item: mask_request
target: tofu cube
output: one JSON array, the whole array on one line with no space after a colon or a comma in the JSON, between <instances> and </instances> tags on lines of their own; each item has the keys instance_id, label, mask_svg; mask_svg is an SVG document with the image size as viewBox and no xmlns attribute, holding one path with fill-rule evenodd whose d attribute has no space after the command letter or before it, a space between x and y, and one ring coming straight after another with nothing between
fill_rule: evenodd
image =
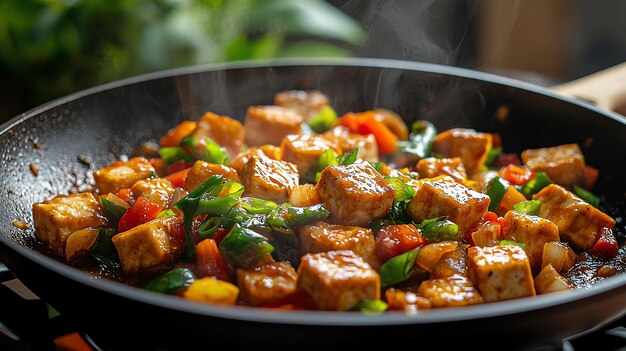
<instances>
[{"instance_id":1,"label":"tofu cube","mask_svg":"<svg viewBox=\"0 0 626 351\"><path fill-rule=\"evenodd\" d=\"M169 180L162 178L153 178L155 179L141 180L135 183L131 188L132 194L137 198L142 197L164 209L169 207L175 189Z\"/></svg>"},{"instance_id":2,"label":"tofu cube","mask_svg":"<svg viewBox=\"0 0 626 351\"><path fill-rule=\"evenodd\" d=\"M358 148L357 158L373 162L379 162L379 149L373 134L363 135L350 133L348 128L341 126L337 126L322 134L323 137L335 144L339 146L344 153Z\"/></svg>"},{"instance_id":3,"label":"tofu cube","mask_svg":"<svg viewBox=\"0 0 626 351\"><path fill-rule=\"evenodd\" d=\"M615 220L609 216L576 196L571 192L560 186L552 183L533 196L533 199L540 200L541 204L539 212L539 216L547 219L555 223L558 227L561 240L566 241L583 250L587 250L593 246L601 235L602 227L613 228L615 224Z\"/></svg>"},{"instance_id":4,"label":"tofu cube","mask_svg":"<svg viewBox=\"0 0 626 351\"><path fill-rule=\"evenodd\" d=\"M479 171L485 163L488 153L492 146L492 138L491 134L485 133L480 133L470 129L455 128L439 133L435 138L432 148L433 152L438 153L446 157L459 157L464 165L467 172L470 176Z\"/></svg>"},{"instance_id":5,"label":"tofu cube","mask_svg":"<svg viewBox=\"0 0 626 351\"><path fill-rule=\"evenodd\" d=\"M286 136L281 143L281 150L282 160L293 163L296 165L300 174L305 174L316 162L322 153L329 149L333 150L337 156L343 152L338 146L324 138L318 134L295 134Z\"/></svg>"},{"instance_id":6,"label":"tofu cube","mask_svg":"<svg viewBox=\"0 0 626 351\"><path fill-rule=\"evenodd\" d=\"M153 167L147 159L140 157L136 157L126 161L117 161L108 166L93 173L96 188L100 194L117 193L120 189L129 188L134 185L137 181L153 177L156 173Z\"/></svg>"},{"instance_id":7,"label":"tofu cube","mask_svg":"<svg viewBox=\"0 0 626 351\"><path fill-rule=\"evenodd\" d=\"M346 311L352 309L360 300L369 299L373 300L380 299L380 275L361 258L349 250L341 250L322 253L308 254L302 256L298 271L297 288L306 292L315 300L319 308L323 310Z\"/></svg>"},{"instance_id":8,"label":"tofu cube","mask_svg":"<svg viewBox=\"0 0 626 351\"><path fill-rule=\"evenodd\" d=\"M274 100L275 105L279 106L292 108L298 110L305 119L307 121L323 108L329 105L329 100L326 95L319 91L290 90L288 91L281 91L275 95Z\"/></svg>"},{"instance_id":9,"label":"tofu cube","mask_svg":"<svg viewBox=\"0 0 626 351\"><path fill-rule=\"evenodd\" d=\"M279 146L284 138L288 135L293 134L300 134L302 130L301 126L304 121L304 118L297 109L276 106L250 106L247 111L244 123L245 131L245 141L248 146L256 146L268 144Z\"/></svg>"},{"instance_id":10,"label":"tofu cube","mask_svg":"<svg viewBox=\"0 0 626 351\"><path fill-rule=\"evenodd\" d=\"M532 269L536 271L541 267L544 244L553 241L560 241L559 232L557 225L550 221L540 217L523 214L513 211L508 211L504 217L504 240L511 240L525 244L524 250L526 251Z\"/></svg>"},{"instance_id":11,"label":"tofu cube","mask_svg":"<svg viewBox=\"0 0 626 351\"><path fill-rule=\"evenodd\" d=\"M239 286L241 298L252 306L262 306L282 298L296 291L296 285L298 276L295 270L289 262L276 262L249 269L237 269L237 285Z\"/></svg>"},{"instance_id":12,"label":"tofu cube","mask_svg":"<svg viewBox=\"0 0 626 351\"><path fill-rule=\"evenodd\" d=\"M184 185L184 189L189 192L191 192L214 175L221 176L225 179L228 179L236 182L240 182L239 176L236 170L230 167L224 165L209 163L198 159L192 166L187 174Z\"/></svg>"},{"instance_id":13,"label":"tofu cube","mask_svg":"<svg viewBox=\"0 0 626 351\"><path fill-rule=\"evenodd\" d=\"M242 171L243 167L253 155L262 157L266 157L273 160L281 160L280 147L273 145L268 144L258 147L251 147L245 151L241 153L234 159L229 162L228 166L236 170L239 175Z\"/></svg>"},{"instance_id":14,"label":"tofu cube","mask_svg":"<svg viewBox=\"0 0 626 351\"><path fill-rule=\"evenodd\" d=\"M85 228L106 226L108 224L99 203L91 193L82 193L65 196L58 196L53 199L33 204L32 209L36 237L44 243L48 245L50 249L60 256L64 256L68 236L74 232Z\"/></svg>"},{"instance_id":15,"label":"tofu cube","mask_svg":"<svg viewBox=\"0 0 626 351\"><path fill-rule=\"evenodd\" d=\"M288 201L291 191L299 185L299 175L296 167L293 163L282 161L272 160L266 157L252 156L249 161L245 164L241 174L241 182L245 188L243 195L274 201L280 204Z\"/></svg>"},{"instance_id":16,"label":"tofu cube","mask_svg":"<svg viewBox=\"0 0 626 351\"><path fill-rule=\"evenodd\" d=\"M346 226L328 223L320 221L311 225L307 225L300 228L298 235L301 255L308 253L315 253L342 250L350 250L363 259L376 270L379 265L375 250L376 245L373 233L371 229L355 226Z\"/></svg>"},{"instance_id":17,"label":"tofu cube","mask_svg":"<svg viewBox=\"0 0 626 351\"><path fill-rule=\"evenodd\" d=\"M460 158L456 157L452 158L442 158L440 159L432 157L419 160L416 166L416 169L420 176L420 178L431 178L442 175L447 175L451 177L456 181L462 184L467 177L467 174L464 166Z\"/></svg>"},{"instance_id":18,"label":"tofu cube","mask_svg":"<svg viewBox=\"0 0 626 351\"><path fill-rule=\"evenodd\" d=\"M534 282L527 254L520 246L514 245L498 245L500 246L484 247L473 246L468 248L469 270L469 277L473 284L478 290L486 302L492 302L518 298L536 295L534 286Z\"/></svg>"},{"instance_id":19,"label":"tofu cube","mask_svg":"<svg viewBox=\"0 0 626 351\"><path fill-rule=\"evenodd\" d=\"M482 217L487 214L490 198L486 194L480 193L473 190L464 185L455 182L453 178L445 175L425 180L417 190L415 196L409 203L407 207L407 212L416 223L420 223L424 220L434 218L440 216L448 216L449 220L457 224L459 228L459 237L463 237L467 233L471 233L478 225L482 221Z\"/></svg>"},{"instance_id":20,"label":"tofu cube","mask_svg":"<svg viewBox=\"0 0 626 351\"><path fill-rule=\"evenodd\" d=\"M425 280L420 285L417 292L421 296L427 298L430 302L432 307L450 307L471 305L484 303L484 300L468 278L460 275L454 275L449 277Z\"/></svg>"},{"instance_id":21,"label":"tofu cube","mask_svg":"<svg viewBox=\"0 0 626 351\"><path fill-rule=\"evenodd\" d=\"M118 254L123 271L127 273L135 273L145 271L163 264L167 264L173 262L173 251L170 236L174 231L181 230L182 223L182 219L176 216L172 216L153 220L135 227L129 230L113 236L112 240Z\"/></svg>"},{"instance_id":22,"label":"tofu cube","mask_svg":"<svg viewBox=\"0 0 626 351\"><path fill-rule=\"evenodd\" d=\"M552 181L567 188L571 189L574 184L583 186L586 180L585 171L585 160L581 150L577 144L567 144L554 147L524 150L521 155L523 163L530 169L535 172L542 171L546 173Z\"/></svg>"},{"instance_id":23,"label":"tofu cube","mask_svg":"<svg viewBox=\"0 0 626 351\"><path fill-rule=\"evenodd\" d=\"M363 160L359 160L353 164L345 166L335 166L327 167L322 173L316 188L325 206L332 214L334 221L341 224L364 226L373 220L387 215L391 208L395 195L395 190L370 164Z\"/></svg>"},{"instance_id":24,"label":"tofu cube","mask_svg":"<svg viewBox=\"0 0 626 351\"><path fill-rule=\"evenodd\" d=\"M208 138L226 149L231 159L234 158L241 152L244 145L244 139L245 131L243 125L238 121L226 116L220 116L211 112L207 112L197 121L197 125L191 136L199 140Z\"/></svg>"}]
</instances>

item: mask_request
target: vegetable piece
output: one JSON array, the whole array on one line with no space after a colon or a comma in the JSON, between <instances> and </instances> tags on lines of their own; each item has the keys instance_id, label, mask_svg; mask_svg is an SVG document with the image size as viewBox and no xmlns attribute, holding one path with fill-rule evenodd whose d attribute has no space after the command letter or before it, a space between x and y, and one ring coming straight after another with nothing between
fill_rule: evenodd
<instances>
[{"instance_id":1,"label":"vegetable piece","mask_svg":"<svg viewBox=\"0 0 626 351\"><path fill-rule=\"evenodd\" d=\"M89 253L91 249L95 243L99 233L99 229L93 228L84 228L76 231L70 234L67 238L65 251L65 255L68 262L71 262L82 258Z\"/></svg>"},{"instance_id":2,"label":"vegetable piece","mask_svg":"<svg viewBox=\"0 0 626 351\"><path fill-rule=\"evenodd\" d=\"M401 179L397 177L384 177L384 179L388 181L394 189L396 193L393 201L399 202L403 202L410 201L415 195L416 192L414 188L407 184Z\"/></svg>"},{"instance_id":3,"label":"vegetable piece","mask_svg":"<svg viewBox=\"0 0 626 351\"><path fill-rule=\"evenodd\" d=\"M143 197L139 197L135 202L124 214L119 221L118 228L118 232L124 232L141 224L149 222L157 216L161 210L159 206L150 202Z\"/></svg>"},{"instance_id":4,"label":"vegetable piece","mask_svg":"<svg viewBox=\"0 0 626 351\"><path fill-rule=\"evenodd\" d=\"M490 197L491 200L488 209L493 212L497 212L501 201L504 196L510 185L506 180L498 176L496 176L489 182L484 192L486 194Z\"/></svg>"},{"instance_id":5,"label":"vegetable piece","mask_svg":"<svg viewBox=\"0 0 626 351\"><path fill-rule=\"evenodd\" d=\"M321 204L305 207L300 207L288 206L282 205L276 209L280 212L287 226L291 227L303 225L327 218L331 213Z\"/></svg>"},{"instance_id":6,"label":"vegetable piece","mask_svg":"<svg viewBox=\"0 0 626 351\"><path fill-rule=\"evenodd\" d=\"M430 243L423 246L420 251L416 258L416 263L417 267L425 271L431 273L437 263L440 259L445 253L453 251L457 249L458 245L458 241L444 241L440 242Z\"/></svg>"},{"instance_id":7,"label":"vegetable piece","mask_svg":"<svg viewBox=\"0 0 626 351\"><path fill-rule=\"evenodd\" d=\"M115 195L111 193L109 193L106 198L102 196L99 197L102 205L103 212L110 224L117 228L120 220L130 206L123 200ZM111 197L111 200L107 199Z\"/></svg>"},{"instance_id":8,"label":"vegetable piece","mask_svg":"<svg viewBox=\"0 0 626 351\"><path fill-rule=\"evenodd\" d=\"M159 150L159 154L162 160L164 161L166 165L170 165L178 161L184 161L188 163L193 163L196 159L181 147L164 147Z\"/></svg>"},{"instance_id":9,"label":"vegetable piece","mask_svg":"<svg viewBox=\"0 0 626 351\"><path fill-rule=\"evenodd\" d=\"M529 169L524 168L517 165L510 164L505 167L500 169L498 172L499 176L507 180L510 184L517 185L522 185L526 183L535 177L534 172Z\"/></svg>"},{"instance_id":10,"label":"vegetable piece","mask_svg":"<svg viewBox=\"0 0 626 351\"><path fill-rule=\"evenodd\" d=\"M130 203L134 201L134 196L131 191L130 188L123 188L125 189L120 189L115 195L127 203Z\"/></svg>"},{"instance_id":11,"label":"vegetable piece","mask_svg":"<svg viewBox=\"0 0 626 351\"><path fill-rule=\"evenodd\" d=\"M346 152L342 154L337 157L337 163L340 165L349 165L354 163L357 159L357 156L359 151L358 147L354 149Z\"/></svg>"},{"instance_id":12,"label":"vegetable piece","mask_svg":"<svg viewBox=\"0 0 626 351\"><path fill-rule=\"evenodd\" d=\"M211 276L221 280L228 281L229 279L229 273L225 262L218 248L216 241L212 239L205 239L198 243L196 247L196 262L198 273L200 277Z\"/></svg>"},{"instance_id":13,"label":"vegetable piece","mask_svg":"<svg viewBox=\"0 0 626 351\"><path fill-rule=\"evenodd\" d=\"M605 227L601 231L600 237L594 245L588 252L593 255L600 258L605 260L613 258L617 255L618 251L618 244L615 236L612 229Z\"/></svg>"},{"instance_id":14,"label":"vegetable piece","mask_svg":"<svg viewBox=\"0 0 626 351\"><path fill-rule=\"evenodd\" d=\"M510 240L500 240L498 243L498 245L514 245L518 246L522 248L525 248L526 246L527 245L523 243Z\"/></svg>"},{"instance_id":15,"label":"vegetable piece","mask_svg":"<svg viewBox=\"0 0 626 351\"><path fill-rule=\"evenodd\" d=\"M153 279L146 284L144 288L151 291L167 294L176 294L192 284L197 279L191 270L186 268L175 268Z\"/></svg>"},{"instance_id":16,"label":"vegetable piece","mask_svg":"<svg viewBox=\"0 0 626 351\"><path fill-rule=\"evenodd\" d=\"M390 210L386 217L372 221L370 226L374 234L376 235L382 227L389 225L398 224L405 224L412 223L412 220L406 212L407 204L406 202L398 202L394 201Z\"/></svg>"},{"instance_id":17,"label":"vegetable piece","mask_svg":"<svg viewBox=\"0 0 626 351\"><path fill-rule=\"evenodd\" d=\"M431 156L431 152L432 144L437 134L437 130L433 124L427 121L419 120L412 124L408 141L401 141L397 143L399 150L394 156L397 164L401 157L404 159L399 166L405 166L414 165L419 160Z\"/></svg>"},{"instance_id":18,"label":"vegetable piece","mask_svg":"<svg viewBox=\"0 0 626 351\"><path fill-rule=\"evenodd\" d=\"M270 254L274 251L274 247L269 243L267 238L249 229L235 226L222 241L219 246L219 249L226 261L232 266L236 268L247 268L253 266L262 258Z\"/></svg>"},{"instance_id":19,"label":"vegetable piece","mask_svg":"<svg viewBox=\"0 0 626 351\"><path fill-rule=\"evenodd\" d=\"M502 154L502 147L498 146L499 147L492 147L489 151L485 162L485 166L489 167L493 166L495 162Z\"/></svg>"},{"instance_id":20,"label":"vegetable piece","mask_svg":"<svg viewBox=\"0 0 626 351\"><path fill-rule=\"evenodd\" d=\"M588 189L592 189L594 186L598 178L599 172L597 168L586 165L584 169L585 177L585 188Z\"/></svg>"},{"instance_id":21,"label":"vegetable piece","mask_svg":"<svg viewBox=\"0 0 626 351\"><path fill-rule=\"evenodd\" d=\"M329 106L325 106L314 116L308 121L308 124L311 129L312 130L317 133L323 133L327 131L332 128L338 119L335 110Z\"/></svg>"},{"instance_id":22,"label":"vegetable piece","mask_svg":"<svg viewBox=\"0 0 626 351\"><path fill-rule=\"evenodd\" d=\"M161 147L174 147L179 146L182 139L191 134L196 127L196 122L188 121L183 121L178 125L167 132L166 135L161 138L159 143Z\"/></svg>"},{"instance_id":23,"label":"vegetable piece","mask_svg":"<svg viewBox=\"0 0 626 351\"><path fill-rule=\"evenodd\" d=\"M203 156L203 158L206 162L226 165L229 159L227 150L215 142L209 139L204 139L204 143L206 144Z\"/></svg>"},{"instance_id":24,"label":"vegetable piece","mask_svg":"<svg viewBox=\"0 0 626 351\"><path fill-rule=\"evenodd\" d=\"M394 225L390 225L380 228L376 237L376 254L380 262L383 263L394 257L416 248L424 245L426 241L418 229L412 224L396 224Z\"/></svg>"},{"instance_id":25,"label":"vegetable piece","mask_svg":"<svg viewBox=\"0 0 626 351\"><path fill-rule=\"evenodd\" d=\"M259 199L251 197L244 197L240 199L240 204L248 213L255 214L269 214L273 210L274 210L279 206L275 202L267 200Z\"/></svg>"},{"instance_id":26,"label":"vegetable piece","mask_svg":"<svg viewBox=\"0 0 626 351\"><path fill-rule=\"evenodd\" d=\"M568 280L559 274L557 270L549 264L547 264L534 279L534 283L537 293L542 294L559 291L572 289L574 287L572 283Z\"/></svg>"},{"instance_id":27,"label":"vegetable piece","mask_svg":"<svg viewBox=\"0 0 626 351\"><path fill-rule=\"evenodd\" d=\"M538 200L527 200L529 201L525 201L517 203L513 206L515 211L521 213L534 216L538 215L539 211L541 207L541 202Z\"/></svg>"},{"instance_id":28,"label":"vegetable piece","mask_svg":"<svg viewBox=\"0 0 626 351\"><path fill-rule=\"evenodd\" d=\"M378 314L386 311L388 307L387 303L381 300L375 300L365 299L358 302L352 309L354 311L361 312L365 314Z\"/></svg>"},{"instance_id":29,"label":"vegetable piece","mask_svg":"<svg viewBox=\"0 0 626 351\"><path fill-rule=\"evenodd\" d=\"M338 122L338 124L347 127L351 132L364 135L373 134L376 140L379 149L382 154L390 154L396 152L399 148L395 145L398 141L398 137L384 124L376 119L376 115L372 110L360 113L349 113L343 116Z\"/></svg>"},{"instance_id":30,"label":"vegetable piece","mask_svg":"<svg viewBox=\"0 0 626 351\"><path fill-rule=\"evenodd\" d=\"M376 120L381 122L392 132L397 136L399 140L407 140L409 136L409 131L406 124L400 115L391 110L379 108L373 110Z\"/></svg>"},{"instance_id":31,"label":"vegetable piece","mask_svg":"<svg viewBox=\"0 0 626 351\"><path fill-rule=\"evenodd\" d=\"M120 268L118 255L115 247L111 239L117 233L113 230L108 228L100 228L98 234L97 238L88 254L105 267L112 270L116 270Z\"/></svg>"},{"instance_id":32,"label":"vegetable piece","mask_svg":"<svg viewBox=\"0 0 626 351\"><path fill-rule=\"evenodd\" d=\"M224 215L234 206L239 203L239 199L244 190L243 186L239 183L231 181L226 181L210 193L203 194L199 199L197 207L194 215L202 214L217 215Z\"/></svg>"},{"instance_id":33,"label":"vegetable piece","mask_svg":"<svg viewBox=\"0 0 626 351\"><path fill-rule=\"evenodd\" d=\"M289 202L295 206L303 207L306 206L310 206L321 203L322 201L313 184L305 183L306 184L301 184L292 190L289 198Z\"/></svg>"},{"instance_id":34,"label":"vegetable piece","mask_svg":"<svg viewBox=\"0 0 626 351\"><path fill-rule=\"evenodd\" d=\"M434 242L438 242L448 240L454 240L458 235L459 230L458 225L448 220L446 215L434 218L425 220L420 223L418 227L422 232L422 235L429 241Z\"/></svg>"},{"instance_id":35,"label":"vegetable piece","mask_svg":"<svg viewBox=\"0 0 626 351\"><path fill-rule=\"evenodd\" d=\"M574 193L581 198L581 199L595 207L595 208L599 208L600 200L598 196L587 190L577 185L574 185Z\"/></svg>"},{"instance_id":36,"label":"vegetable piece","mask_svg":"<svg viewBox=\"0 0 626 351\"><path fill-rule=\"evenodd\" d=\"M570 246L566 243L558 241L553 241L544 244L542 256L542 268L549 264L558 272L566 272L576 263L577 256Z\"/></svg>"},{"instance_id":37,"label":"vegetable piece","mask_svg":"<svg viewBox=\"0 0 626 351\"><path fill-rule=\"evenodd\" d=\"M378 272L380 276L382 289L392 286L408 279L414 274L422 270L415 267L415 260L420 251L420 247L417 248L392 258L387 261L380 267Z\"/></svg>"},{"instance_id":38,"label":"vegetable piece","mask_svg":"<svg viewBox=\"0 0 626 351\"><path fill-rule=\"evenodd\" d=\"M532 199L532 196L548 185L552 184L552 182L546 173L541 171L538 171L533 179L524 184L521 190L524 196L528 199Z\"/></svg>"},{"instance_id":39,"label":"vegetable piece","mask_svg":"<svg viewBox=\"0 0 626 351\"><path fill-rule=\"evenodd\" d=\"M190 168L187 168L170 174L164 177L166 179L170 181L174 187L182 188L184 187L186 178L189 172Z\"/></svg>"}]
</instances>

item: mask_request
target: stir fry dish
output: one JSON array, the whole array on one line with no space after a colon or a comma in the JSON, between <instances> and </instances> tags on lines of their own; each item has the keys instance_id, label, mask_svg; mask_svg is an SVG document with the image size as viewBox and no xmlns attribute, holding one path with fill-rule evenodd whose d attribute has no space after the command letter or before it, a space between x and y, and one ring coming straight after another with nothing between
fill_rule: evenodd
<instances>
[{"instance_id":1,"label":"stir fry dish","mask_svg":"<svg viewBox=\"0 0 626 351\"><path fill-rule=\"evenodd\" d=\"M430 122L421 119L409 125L394 111L379 109L337 114L326 95L318 91L285 91L276 93L273 106L250 106L243 122L208 111L196 121L187 120L174 127L157 142L145 143L138 152L93 172L94 186L91 192L63 195L32 205L36 237L58 257L89 272L107 272L108 276L149 291L210 304L248 306L275 309L414 313L427 309L482 304L588 287L601 279L624 272L625 252L614 229L616 221L601 208L601 199L592 192L600 171L586 163L582 150L576 143L524 150L521 154L504 152L499 135L461 128L440 131Z\"/></svg>"}]
</instances>

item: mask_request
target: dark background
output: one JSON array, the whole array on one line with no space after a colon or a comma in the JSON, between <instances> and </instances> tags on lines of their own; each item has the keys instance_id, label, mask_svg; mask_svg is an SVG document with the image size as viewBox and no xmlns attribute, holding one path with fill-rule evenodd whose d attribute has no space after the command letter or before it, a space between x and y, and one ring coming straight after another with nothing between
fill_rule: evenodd
<instances>
[{"instance_id":1,"label":"dark background","mask_svg":"<svg viewBox=\"0 0 626 351\"><path fill-rule=\"evenodd\" d=\"M0 121L4 121L43 103L79 90L127 77L171 68L215 62L283 57L334 56L366 56L420 61L471 68L509 76L547 86L575 79L626 61L626 32L623 27L623 15L626 11L626 2L618 0L593 1L589 0L511 1L487 0L476 1L432 0L305 0L293 1L271 0L128 0L106 1L71 0L2 0L0 4Z\"/></svg>"}]
</instances>

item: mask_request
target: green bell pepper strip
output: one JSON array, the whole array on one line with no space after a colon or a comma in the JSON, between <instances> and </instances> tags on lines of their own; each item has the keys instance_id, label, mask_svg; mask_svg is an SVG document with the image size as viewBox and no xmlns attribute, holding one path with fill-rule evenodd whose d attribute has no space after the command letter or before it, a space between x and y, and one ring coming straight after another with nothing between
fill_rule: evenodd
<instances>
[{"instance_id":1,"label":"green bell pepper strip","mask_svg":"<svg viewBox=\"0 0 626 351\"><path fill-rule=\"evenodd\" d=\"M541 207L541 202L538 200L527 200L529 201L525 201L514 204L514 209L516 212L534 216L538 215L539 211Z\"/></svg>"},{"instance_id":2,"label":"green bell pepper strip","mask_svg":"<svg viewBox=\"0 0 626 351\"><path fill-rule=\"evenodd\" d=\"M505 193L510 185L510 183L504 179L498 176L497 176L490 180L484 192L490 197L489 211L496 212Z\"/></svg>"},{"instance_id":3,"label":"green bell pepper strip","mask_svg":"<svg viewBox=\"0 0 626 351\"><path fill-rule=\"evenodd\" d=\"M392 286L408 279L414 274L422 270L415 268L415 260L420 250L420 247L414 249L392 258L383 264L378 270L381 280L381 284L382 288L386 288Z\"/></svg>"},{"instance_id":4,"label":"green bell pepper strip","mask_svg":"<svg viewBox=\"0 0 626 351\"><path fill-rule=\"evenodd\" d=\"M596 208L599 208L600 202L600 198L596 195L589 191L577 185L574 185L574 193L583 200Z\"/></svg>"},{"instance_id":5,"label":"green bell pepper strip","mask_svg":"<svg viewBox=\"0 0 626 351\"><path fill-rule=\"evenodd\" d=\"M546 186L553 184L551 180L545 172L540 171L536 173L535 177L522 186L521 191L524 196L528 199L532 199L532 196L538 192Z\"/></svg>"},{"instance_id":6,"label":"green bell pepper strip","mask_svg":"<svg viewBox=\"0 0 626 351\"><path fill-rule=\"evenodd\" d=\"M196 159L182 148L180 147L163 147L159 149L159 155L166 165L169 165L173 163L181 160L189 163L194 163Z\"/></svg>"},{"instance_id":7,"label":"green bell pepper strip","mask_svg":"<svg viewBox=\"0 0 626 351\"><path fill-rule=\"evenodd\" d=\"M493 165L493 164L496 160L502 153L502 148L500 147L494 147L496 148L491 148L488 152L485 163L485 166L489 167Z\"/></svg>"},{"instance_id":8,"label":"green bell pepper strip","mask_svg":"<svg viewBox=\"0 0 626 351\"><path fill-rule=\"evenodd\" d=\"M326 149L328 150L323 151L313 166L301 177L304 182L316 184L319 179L321 173L325 168L329 166L338 165L337 156L335 152L331 149Z\"/></svg>"},{"instance_id":9,"label":"green bell pepper strip","mask_svg":"<svg viewBox=\"0 0 626 351\"><path fill-rule=\"evenodd\" d=\"M416 192L414 188L407 184L401 179L397 177L384 177L385 181L386 179L394 189L396 193L394 199L395 202L410 201L415 196Z\"/></svg>"},{"instance_id":10,"label":"green bell pepper strip","mask_svg":"<svg viewBox=\"0 0 626 351\"><path fill-rule=\"evenodd\" d=\"M352 150L344 153L338 156L337 157L337 163L340 165L349 165L354 163L357 159L359 148L356 148Z\"/></svg>"},{"instance_id":11,"label":"green bell pepper strip","mask_svg":"<svg viewBox=\"0 0 626 351\"><path fill-rule=\"evenodd\" d=\"M413 123L411 127L411 132L407 141L398 141L396 144L399 149L392 157L396 159L403 157L407 159L403 162L405 166L409 165L414 165L419 160L431 156L431 150L433 142L437 134L437 128L431 123L424 120L420 120Z\"/></svg>"},{"instance_id":12,"label":"green bell pepper strip","mask_svg":"<svg viewBox=\"0 0 626 351\"><path fill-rule=\"evenodd\" d=\"M448 240L456 240L458 236L459 230L458 225L451 221L447 219L447 216L438 217L424 220L417 226L421 231L423 236L431 242L438 242Z\"/></svg>"},{"instance_id":13,"label":"green bell pepper strip","mask_svg":"<svg viewBox=\"0 0 626 351\"><path fill-rule=\"evenodd\" d=\"M219 250L222 254L225 260L235 268L247 268L257 263L263 257L270 254L274 251L274 247L271 245L266 237L246 228L235 226L224 238L219 245Z\"/></svg>"},{"instance_id":14,"label":"green bell pepper strip","mask_svg":"<svg viewBox=\"0 0 626 351\"><path fill-rule=\"evenodd\" d=\"M308 121L308 124L311 129L312 130L317 133L323 133L329 130L334 126L338 119L337 115L334 109L329 106L325 106L314 116Z\"/></svg>"},{"instance_id":15,"label":"green bell pepper strip","mask_svg":"<svg viewBox=\"0 0 626 351\"><path fill-rule=\"evenodd\" d=\"M175 268L153 279L143 286L146 289L155 292L167 294L173 294L179 292L193 283L196 278L193 272L187 268Z\"/></svg>"},{"instance_id":16,"label":"green bell pepper strip","mask_svg":"<svg viewBox=\"0 0 626 351\"><path fill-rule=\"evenodd\" d=\"M511 245L520 246L521 248L525 248L526 246L526 244L519 242L508 240L502 240L498 242L498 245Z\"/></svg>"},{"instance_id":17,"label":"green bell pepper strip","mask_svg":"<svg viewBox=\"0 0 626 351\"><path fill-rule=\"evenodd\" d=\"M362 299L350 310L354 311L361 312L365 314L378 314L384 312L388 309L388 304L381 300Z\"/></svg>"},{"instance_id":18,"label":"green bell pepper strip","mask_svg":"<svg viewBox=\"0 0 626 351\"><path fill-rule=\"evenodd\" d=\"M99 230L96 240L90 250L89 255L97 261L101 265L110 270L116 270L120 268L119 260L116 249L112 241L112 237L117 234L115 230L102 227Z\"/></svg>"},{"instance_id":19,"label":"green bell pepper strip","mask_svg":"<svg viewBox=\"0 0 626 351\"><path fill-rule=\"evenodd\" d=\"M226 165L229 159L227 150L221 146L213 141L209 139L204 139L205 145L205 150L203 156L204 161L211 163L218 164Z\"/></svg>"},{"instance_id":20,"label":"green bell pepper strip","mask_svg":"<svg viewBox=\"0 0 626 351\"><path fill-rule=\"evenodd\" d=\"M102 196L100 196L100 201L102 205L103 212L105 216L109 222L114 228L118 228L119 221L126 211L127 209L109 200Z\"/></svg>"}]
</instances>

